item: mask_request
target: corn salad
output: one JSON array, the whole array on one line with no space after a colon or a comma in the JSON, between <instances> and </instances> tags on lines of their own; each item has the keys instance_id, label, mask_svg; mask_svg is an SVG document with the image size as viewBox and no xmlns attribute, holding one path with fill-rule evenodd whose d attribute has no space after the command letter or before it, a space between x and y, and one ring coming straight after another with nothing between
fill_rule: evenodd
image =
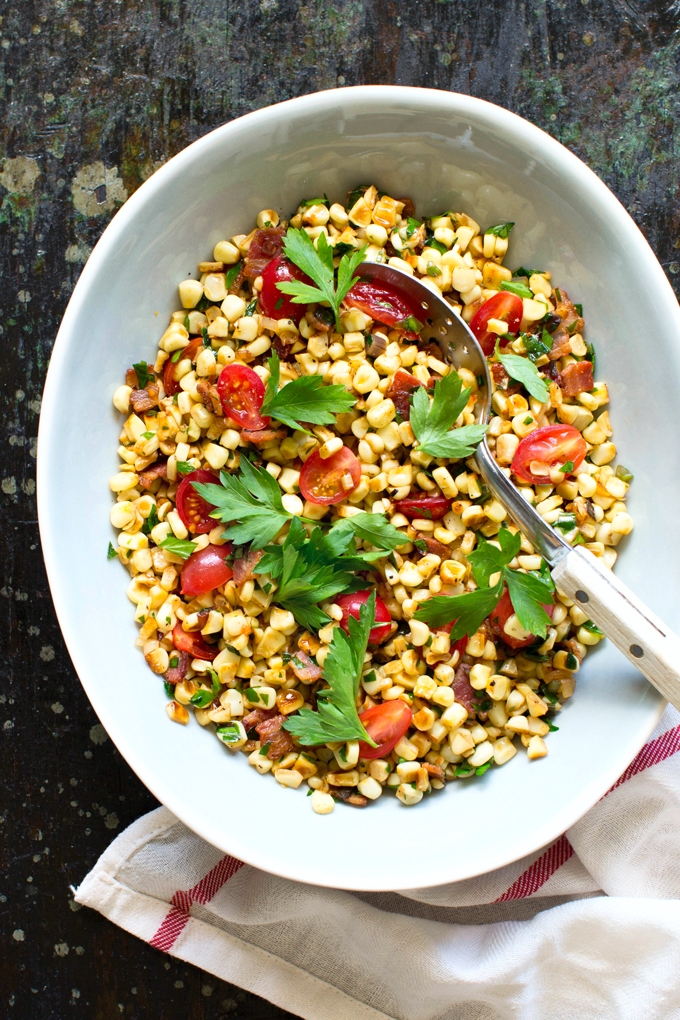
<instances>
[{"instance_id":1,"label":"corn salad","mask_svg":"<svg viewBox=\"0 0 680 1020\"><path fill-rule=\"evenodd\" d=\"M291 228L332 247L335 259L366 246L365 259L395 266L443 296L486 344L494 385L488 445L526 500L571 543L582 543L611 569L619 542L634 526L625 504L631 475L616 466L606 382L593 379L594 352L584 336L583 311L542 271L505 268L511 223L484 230L468 213L450 211L418 222L411 200L391 198L372 186L351 192L346 205L321 199L303 202L287 223L272 209L260 211L252 231L221 240L193 277L179 283L179 305L158 343L155 361L131 367L112 399L124 419L119 439L120 466L109 483L116 500L109 515L117 536L109 551L129 572L128 594L139 629L137 644L152 672L165 682L168 718L185 726L193 718L283 787L307 787L314 812L328 814L339 800L361 807L391 791L408 807L447 784L505 764L523 749L531 760L545 757L555 717L573 694L584 655L603 638L582 608L557 591L545 639L525 631L511 606L459 641L414 617L433 596L464 594L477 588L468 557L484 540L494 542L502 528L517 534L504 509L488 492L471 456L454 462L419 450L409 415L413 387L431 388L451 371L436 347L420 340L415 323L385 323L346 298L335 322L326 302L292 305L285 295L272 307L266 278ZM285 512L309 529L369 513L383 515L404 535L401 546L368 564L362 578L388 612L379 641L368 645L355 706L359 714L398 700L411 710L408 728L382 757L362 757L359 739L304 747L282 726L304 707L314 709L326 683L321 675L336 629L344 625L342 599L329 598L319 604L328 622L311 630L277 602L277 580L256 571L259 554L226 542L223 524L210 517L197 527L194 504L179 505L178 491L187 473L238 474L246 458L276 480ZM226 412L218 381L227 366L245 366L266 385L276 351L283 393L291 381L313 375L352 394L352 406L326 425L246 427ZM311 456L327 464L349 452L359 467L340 478L347 494L329 504L305 498L300 479ZM226 559L229 577L205 593L186 593L187 556L175 553L169 538ZM547 457L543 448L527 446L519 476L516 469L528 438L549 426L569 426L583 456ZM542 402L508 374L498 357L501 352L530 357L547 388ZM525 537L509 568L539 573L545 565ZM455 426L472 424L478 384L470 372L459 371L470 398ZM291 525L286 522L273 542L283 543ZM359 552L373 548L358 537Z\"/></svg>"}]
</instances>

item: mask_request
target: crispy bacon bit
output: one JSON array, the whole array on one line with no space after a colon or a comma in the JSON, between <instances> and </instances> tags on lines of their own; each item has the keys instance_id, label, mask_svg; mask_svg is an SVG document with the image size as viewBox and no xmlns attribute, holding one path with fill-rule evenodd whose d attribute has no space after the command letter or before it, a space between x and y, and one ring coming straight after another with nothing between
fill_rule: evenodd
<instances>
[{"instance_id":1,"label":"crispy bacon bit","mask_svg":"<svg viewBox=\"0 0 680 1020\"><path fill-rule=\"evenodd\" d=\"M280 225L275 227L257 229L253 235L248 253L248 262L261 259L267 262L282 253L286 228Z\"/></svg>"},{"instance_id":2,"label":"crispy bacon bit","mask_svg":"<svg viewBox=\"0 0 680 1020\"><path fill-rule=\"evenodd\" d=\"M244 278L244 271L242 266L241 266L228 291L228 293L233 294L238 294L241 288Z\"/></svg>"},{"instance_id":3,"label":"crispy bacon bit","mask_svg":"<svg viewBox=\"0 0 680 1020\"><path fill-rule=\"evenodd\" d=\"M270 747L266 756L271 760L275 760L294 749L294 745L290 733L282 728L285 717L276 710L275 714L257 724L255 728L263 744L270 743Z\"/></svg>"},{"instance_id":4,"label":"crispy bacon bit","mask_svg":"<svg viewBox=\"0 0 680 1020\"><path fill-rule=\"evenodd\" d=\"M442 351L437 343L430 341L423 341L422 339L418 341L419 345L419 352L435 358L442 360Z\"/></svg>"},{"instance_id":5,"label":"crispy bacon bit","mask_svg":"<svg viewBox=\"0 0 680 1020\"><path fill-rule=\"evenodd\" d=\"M310 683L314 682L320 678L322 674L322 670L305 652L300 650L292 656L289 663L296 677L300 680L306 683Z\"/></svg>"},{"instance_id":6,"label":"crispy bacon bit","mask_svg":"<svg viewBox=\"0 0 680 1020\"><path fill-rule=\"evenodd\" d=\"M443 782L445 781L445 774L443 770L440 766L435 765L425 762L420 765L428 773L431 778L437 779Z\"/></svg>"},{"instance_id":7,"label":"crispy bacon bit","mask_svg":"<svg viewBox=\"0 0 680 1020\"><path fill-rule=\"evenodd\" d=\"M453 689L456 701L463 705L467 710L470 716L474 715L475 709L474 710L473 700L477 693L472 687L469 681L469 677L471 666L462 662L456 669L454 675Z\"/></svg>"},{"instance_id":8,"label":"crispy bacon bit","mask_svg":"<svg viewBox=\"0 0 680 1020\"><path fill-rule=\"evenodd\" d=\"M247 441L254 444L266 443L275 440L283 438L286 434L284 429L262 429L255 431L243 429L241 433L242 438Z\"/></svg>"},{"instance_id":9,"label":"crispy bacon bit","mask_svg":"<svg viewBox=\"0 0 680 1020\"><path fill-rule=\"evenodd\" d=\"M180 652L172 655L171 659L178 658L177 666L173 666L169 667L165 674L165 681L171 684L176 684L185 679L189 664L189 656L187 652Z\"/></svg>"},{"instance_id":10,"label":"crispy bacon bit","mask_svg":"<svg viewBox=\"0 0 680 1020\"><path fill-rule=\"evenodd\" d=\"M565 396L575 396L582 392L592 390L594 385L593 370L593 366L591 361L584 361L568 364L563 371L559 374L558 381L560 387Z\"/></svg>"},{"instance_id":11,"label":"crispy bacon bit","mask_svg":"<svg viewBox=\"0 0 680 1020\"><path fill-rule=\"evenodd\" d=\"M553 338L553 345L548 355L549 359L553 362L571 353L570 338L566 331L563 335Z\"/></svg>"},{"instance_id":12,"label":"crispy bacon bit","mask_svg":"<svg viewBox=\"0 0 680 1020\"><path fill-rule=\"evenodd\" d=\"M444 559L448 559L450 555L450 551L448 547L431 536L424 533L416 532L416 540L420 541L424 541L427 547L427 551Z\"/></svg>"},{"instance_id":13,"label":"crispy bacon bit","mask_svg":"<svg viewBox=\"0 0 680 1020\"><path fill-rule=\"evenodd\" d=\"M139 385L137 374L134 368L128 368L126 371L126 384L134 389L138 389Z\"/></svg>"},{"instance_id":14,"label":"crispy bacon bit","mask_svg":"<svg viewBox=\"0 0 680 1020\"><path fill-rule=\"evenodd\" d=\"M553 334L553 345L549 355L550 360L555 360L571 352L569 341L571 336L582 331L584 326L584 320L578 314L574 305L563 290L559 289L560 300L556 300L555 314L562 320Z\"/></svg>"},{"instance_id":15,"label":"crispy bacon bit","mask_svg":"<svg viewBox=\"0 0 680 1020\"><path fill-rule=\"evenodd\" d=\"M403 420L410 420L410 400L412 392L423 384L414 376L402 369L398 369L394 376L387 394L393 401L397 412Z\"/></svg>"},{"instance_id":16,"label":"crispy bacon bit","mask_svg":"<svg viewBox=\"0 0 680 1020\"><path fill-rule=\"evenodd\" d=\"M332 788L328 791L335 800L340 800L352 806L362 808L368 805L368 799L354 791L346 788Z\"/></svg>"},{"instance_id":17,"label":"crispy bacon bit","mask_svg":"<svg viewBox=\"0 0 680 1020\"><path fill-rule=\"evenodd\" d=\"M294 356L293 349L297 341L294 337L289 341L276 335L272 341L272 347L282 361L291 362L294 360Z\"/></svg>"},{"instance_id":18,"label":"crispy bacon bit","mask_svg":"<svg viewBox=\"0 0 680 1020\"><path fill-rule=\"evenodd\" d=\"M235 559L232 565L234 583L239 587L246 581L252 578L254 568L263 556L263 550L250 550L247 556Z\"/></svg>"},{"instance_id":19,"label":"crispy bacon bit","mask_svg":"<svg viewBox=\"0 0 680 1020\"><path fill-rule=\"evenodd\" d=\"M401 197L396 200L397 202L402 203L404 207L401 214L403 219L411 217L411 218L415 218L415 207L411 197Z\"/></svg>"},{"instance_id":20,"label":"crispy bacon bit","mask_svg":"<svg viewBox=\"0 0 680 1020\"><path fill-rule=\"evenodd\" d=\"M249 259L245 264L242 271L244 278L251 279L255 279L260 276L270 260L268 259Z\"/></svg>"},{"instance_id":21,"label":"crispy bacon bit","mask_svg":"<svg viewBox=\"0 0 680 1020\"><path fill-rule=\"evenodd\" d=\"M256 708L245 715L242 721L246 732L256 728L262 722L273 717L277 714L278 709L269 709Z\"/></svg>"},{"instance_id":22,"label":"crispy bacon bit","mask_svg":"<svg viewBox=\"0 0 680 1020\"><path fill-rule=\"evenodd\" d=\"M159 386L155 383L149 383L145 389L133 389L129 399L135 413L142 414L159 405Z\"/></svg>"},{"instance_id":23,"label":"crispy bacon bit","mask_svg":"<svg viewBox=\"0 0 680 1020\"><path fill-rule=\"evenodd\" d=\"M158 478L166 478L167 464L168 457L159 457L157 461L138 474L139 479L138 483L140 488L145 489L149 489L153 482Z\"/></svg>"},{"instance_id":24,"label":"crispy bacon bit","mask_svg":"<svg viewBox=\"0 0 680 1020\"><path fill-rule=\"evenodd\" d=\"M207 408L211 412L219 416L224 416L222 404L216 387L204 379L200 379L196 386L196 391L200 394L202 402Z\"/></svg>"}]
</instances>

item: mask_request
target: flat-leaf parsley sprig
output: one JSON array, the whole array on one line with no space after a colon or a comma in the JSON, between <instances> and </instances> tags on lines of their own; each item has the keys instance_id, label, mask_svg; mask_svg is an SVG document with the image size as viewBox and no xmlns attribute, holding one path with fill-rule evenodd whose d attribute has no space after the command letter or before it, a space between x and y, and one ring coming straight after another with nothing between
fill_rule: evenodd
<instances>
[{"instance_id":1,"label":"flat-leaf parsley sprig","mask_svg":"<svg viewBox=\"0 0 680 1020\"><path fill-rule=\"evenodd\" d=\"M456 596L435 596L424 603L416 612L415 618L436 627L455 621L451 634L452 642L475 633L481 624L491 613L502 596L506 584L514 611L522 627L535 636L545 639L550 619L543 606L552 604L554 587L548 571L542 574L525 573L507 566L518 554L521 544L521 535L512 533L506 528L501 528L497 536L499 547L493 542L480 539L477 549L468 555L475 581L479 587L475 591ZM491 577L496 577L494 585L490 585Z\"/></svg>"},{"instance_id":2,"label":"flat-leaf parsley sprig","mask_svg":"<svg viewBox=\"0 0 680 1020\"><path fill-rule=\"evenodd\" d=\"M335 271L333 261L333 247L329 245L325 234L320 234L315 248L311 238L304 230L289 228L284 241L284 254L311 278L316 286L312 286L302 281L277 282L277 287L283 292L292 296L293 303L304 304L327 301L335 316L336 328L340 330L340 305L354 282L354 273L365 257L366 246L342 256L338 267L337 288L335 284Z\"/></svg>"},{"instance_id":3,"label":"flat-leaf parsley sprig","mask_svg":"<svg viewBox=\"0 0 680 1020\"><path fill-rule=\"evenodd\" d=\"M528 357L524 357L513 354L505 354L501 352L497 340L495 354L497 359L505 369L509 376L522 384L531 396L543 404L549 399L549 388L545 379L541 376L532 360Z\"/></svg>"},{"instance_id":4,"label":"flat-leaf parsley sprig","mask_svg":"<svg viewBox=\"0 0 680 1020\"><path fill-rule=\"evenodd\" d=\"M365 741L372 747L377 747L360 722L356 707L356 702L370 631L375 619L375 591L361 608L359 619L350 616L348 622L349 636L339 627L335 628L329 651L323 666L323 675L330 687L317 693L318 711L303 707L295 716L289 717L282 725L305 746L316 746L330 742L343 742L357 739Z\"/></svg>"},{"instance_id":5,"label":"flat-leaf parsley sprig","mask_svg":"<svg viewBox=\"0 0 680 1020\"><path fill-rule=\"evenodd\" d=\"M448 375L435 383L433 397L431 401L425 388L420 387L414 391L410 420L413 431L421 450L437 458L459 459L471 455L485 434L487 426L479 424L464 426L454 430L450 429L468 403L470 389L463 389L461 378L452 368Z\"/></svg>"},{"instance_id":6,"label":"flat-leaf parsley sprig","mask_svg":"<svg viewBox=\"0 0 680 1020\"><path fill-rule=\"evenodd\" d=\"M355 403L355 397L343 386L335 384L327 385L320 375L303 376L292 380L279 390L280 372L280 359L275 352L268 362L270 375L267 384L264 398L260 413L278 420L294 430L304 430L300 423L305 422L320 425L334 424L336 414L345 413L352 409Z\"/></svg>"}]
</instances>

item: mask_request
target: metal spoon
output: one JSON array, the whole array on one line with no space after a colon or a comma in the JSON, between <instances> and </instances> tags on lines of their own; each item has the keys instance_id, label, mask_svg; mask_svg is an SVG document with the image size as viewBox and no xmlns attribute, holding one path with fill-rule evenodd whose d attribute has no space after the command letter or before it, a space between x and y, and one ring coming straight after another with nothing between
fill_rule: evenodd
<instances>
[{"instance_id":1,"label":"metal spoon","mask_svg":"<svg viewBox=\"0 0 680 1020\"><path fill-rule=\"evenodd\" d=\"M521 495L496 462L484 438L476 450L475 459L480 472L489 488L536 550L549 564L555 584L568 598L585 607L589 617L613 643L674 706L680 709L680 639L592 554L580 546L572 547L551 527ZM418 319L425 322L421 337L437 343L445 360L456 368L466 367L477 377L479 390L475 413L477 422L486 423L489 418L492 389L487 361L475 337L467 325L442 298L407 273L389 266L375 263L362 263L356 274L362 279L387 284L404 294L423 310Z\"/></svg>"}]
</instances>

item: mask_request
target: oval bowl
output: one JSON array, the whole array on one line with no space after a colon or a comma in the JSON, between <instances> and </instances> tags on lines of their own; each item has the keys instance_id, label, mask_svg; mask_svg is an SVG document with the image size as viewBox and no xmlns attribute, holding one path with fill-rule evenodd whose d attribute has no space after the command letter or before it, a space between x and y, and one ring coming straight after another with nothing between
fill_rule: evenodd
<instances>
[{"instance_id":1,"label":"oval bowl","mask_svg":"<svg viewBox=\"0 0 680 1020\"><path fill-rule=\"evenodd\" d=\"M105 231L78 280L56 341L45 388L39 435L38 498L41 535L53 599L74 667L102 723L124 757L153 794L193 830L217 847L258 868L302 882L355 890L391 890L435 886L485 873L534 852L566 830L603 795L637 753L659 718L664 702L623 657L605 643L589 656L543 760L530 763L524 755L472 782L459 781L411 810L387 795L364 812L340 806L327 818L313 814L303 788L293 792L254 772L243 755L233 756L194 722L185 728L168 723L162 682L149 671L134 643L137 633L124 572L105 555L111 537L109 477L115 472L120 419L110 399L132 361L151 359L176 301L176 286L226 236L249 230L259 209L273 207L288 216L302 198L325 192L335 201L358 183L373 182L393 196L412 196L419 216L459 207L484 223L515 221L508 265L539 265L585 307L588 335L597 348L597 377L608 380L616 442L635 477L629 505L637 527L616 566L622 577L670 626L677 626L680 546L670 541L680 500L680 457L668 434L668 409L680 404L680 311L666 277L638 228L606 186L577 158L541 130L501 108L463 95L413 88L370 86L317 93L254 112L213 131L174 157L135 192Z\"/></svg>"}]
</instances>

